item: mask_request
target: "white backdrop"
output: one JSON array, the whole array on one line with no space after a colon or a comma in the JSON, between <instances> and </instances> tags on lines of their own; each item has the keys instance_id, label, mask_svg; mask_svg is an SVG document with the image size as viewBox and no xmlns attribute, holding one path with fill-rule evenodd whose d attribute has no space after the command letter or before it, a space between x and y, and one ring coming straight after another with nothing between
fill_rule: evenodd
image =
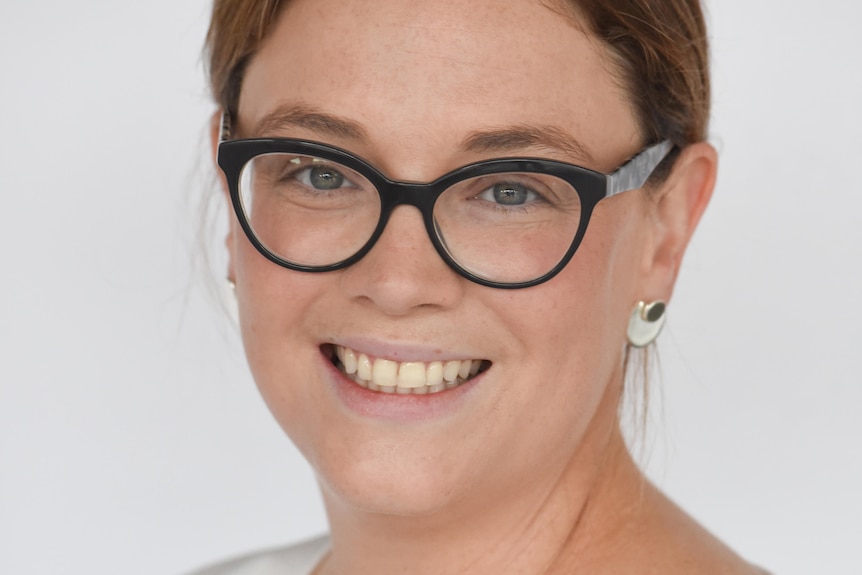
<instances>
[{"instance_id":1,"label":"white backdrop","mask_svg":"<svg viewBox=\"0 0 862 575\"><path fill-rule=\"evenodd\" d=\"M205 127L210 109L198 56L210 7L205 0L129 2L51 0L0 4L0 480L0 574L175 574L226 555L300 538L326 529L312 475L265 410L247 373L237 335L207 292L208 276L218 285L223 264L208 272L195 242L199 202L211 179ZM722 155L719 187L685 264L662 343L662 397L654 401L647 461L650 475L692 514L746 556L784 575L862 573L857 547L862 539L862 370L859 341L862 317L862 184L858 167L862 153L862 49L857 38L862 5L845 0L712 0L710 6L714 51L715 109L712 135Z\"/></svg>"}]
</instances>

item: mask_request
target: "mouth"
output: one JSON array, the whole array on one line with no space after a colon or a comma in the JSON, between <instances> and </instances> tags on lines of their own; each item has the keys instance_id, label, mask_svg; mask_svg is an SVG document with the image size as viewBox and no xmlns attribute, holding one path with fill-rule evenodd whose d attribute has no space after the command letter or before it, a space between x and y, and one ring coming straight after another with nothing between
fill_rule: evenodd
<instances>
[{"instance_id":1,"label":"mouth","mask_svg":"<svg viewBox=\"0 0 862 575\"><path fill-rule=\"evenodd\" d=\"M371 357L366 354L343 346L327 345L321 349L335 366L348 378L363 388L383 393L407 395L425 395L438 393L460 386L491 367L491 362L483 359L471 359L423 362L417 361L401 362Z\"/></svg>"}]
</instances>

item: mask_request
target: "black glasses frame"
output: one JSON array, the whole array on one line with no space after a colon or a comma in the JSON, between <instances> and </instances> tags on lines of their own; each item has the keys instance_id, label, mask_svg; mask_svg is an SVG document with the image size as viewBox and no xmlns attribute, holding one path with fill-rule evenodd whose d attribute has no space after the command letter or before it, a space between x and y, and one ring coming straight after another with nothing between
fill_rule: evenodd
<instances>
[{"instance_id":1,"label":"black glasses frame","mask_svg":"<svg viewBox=\"0 0 862 575\"><path fill-rule=\"evenodd\" d=\"M460 275L481 285L501 289L519 289L541 284L558 274L570 261L584 237L593 209L602 199L643 187L649 177L673 148L673 143L665 141L646 148L611 174L605 174L575 165L552 160L532 158L508 158L483 161L458 168L429 183L404 182L390 179L365 160L343 149L313 141L279 138L262 138L230 140L230 117L223 113L217 161L227 179L232 204L238 220L250 242L266 258L283 267L303 272L327 272L345 268L357 262L371 250L383 232L393 210L399 205L412 205L421 212L428 236L441 258ZM569 183L579 194L581 202L581 217L578 228L569 248L557 265L542 276L528 281L514 283L496 282L477 276L461 266L448 252L435 226L433 215L434 204L443 192L462 180L504 172L540 173L555 176ZM267 248L256 236L244 212L240 197L239 183L243 168L253 157L271 153L285 153L318 157L339 163L359 173L375 186L380 197L381 209L379 221L371 237L354 255L339 262L324 266L304 266L285 260Z\"/></svg>"}]
</instances>

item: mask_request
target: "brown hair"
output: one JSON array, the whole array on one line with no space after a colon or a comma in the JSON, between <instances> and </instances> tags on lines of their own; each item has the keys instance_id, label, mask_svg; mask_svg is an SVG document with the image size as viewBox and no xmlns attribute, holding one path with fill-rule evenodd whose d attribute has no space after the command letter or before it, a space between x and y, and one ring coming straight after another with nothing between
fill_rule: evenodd
<instances>
[{"instance_id":1,"label":"brown hair","mask_svg":"<svg viewBox=\"0 0 862 575\"><path fill-rule=\"evenodd\" d=\"M244 72L250 58L254 55L276 21L282 0L215 0L210 24L205 43L205 48L210 87L213 97L221 109L235 113L239 98Z\"/></svg>"},{"instance_id":2,"label":"brown hair","mask_svg":"<svg viewBox=\"0 0 862 575\"><path fill-rule=\"evenodd\" d=\"M652 143L667 139L679 147L706 139L709 117L710 89L707 34L700 0L567 0L564 4L573 8L588 27L609 49L622 84L627 91L636 112L645 142ZM245 67L275 23L281 5L290 0L215 0L205 45L211 91L216 102L222 109L236 113Z\"/></svg>"},{"instance_id":3,"label":"brown hair","mask_svg":"<svg viewBox=\"0 0 862 575\"><path fill-rule=\"evenodd\" d=\"M710 83L707 32L700 0L576 0L577 10L595 34L607 45L619 71L619 76L635 107L645 141L652 142L668 139L680 147L706 139L710 107Z\"/></svg>"}]
</instances>

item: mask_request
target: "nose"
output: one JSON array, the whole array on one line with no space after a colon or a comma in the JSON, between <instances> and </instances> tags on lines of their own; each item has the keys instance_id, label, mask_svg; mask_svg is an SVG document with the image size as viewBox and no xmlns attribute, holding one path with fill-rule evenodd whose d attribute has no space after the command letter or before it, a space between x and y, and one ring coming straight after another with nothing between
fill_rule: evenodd
<instances>
[{"instance_id":1,"label":"nose","mask_svg":"<svg viewBox=\"0 0 862 575\"><path fill-rule=\"evenodd\" d=\"M341 272L342 289L350 297L373 305L387 315L402 316L421 310L453 308L463 295L465 280L449 267L436 251L426 231L421 213L414 206L402 205L394 209L384 230L371 250L360 261Z\"/></svg>"}]
</instances>

